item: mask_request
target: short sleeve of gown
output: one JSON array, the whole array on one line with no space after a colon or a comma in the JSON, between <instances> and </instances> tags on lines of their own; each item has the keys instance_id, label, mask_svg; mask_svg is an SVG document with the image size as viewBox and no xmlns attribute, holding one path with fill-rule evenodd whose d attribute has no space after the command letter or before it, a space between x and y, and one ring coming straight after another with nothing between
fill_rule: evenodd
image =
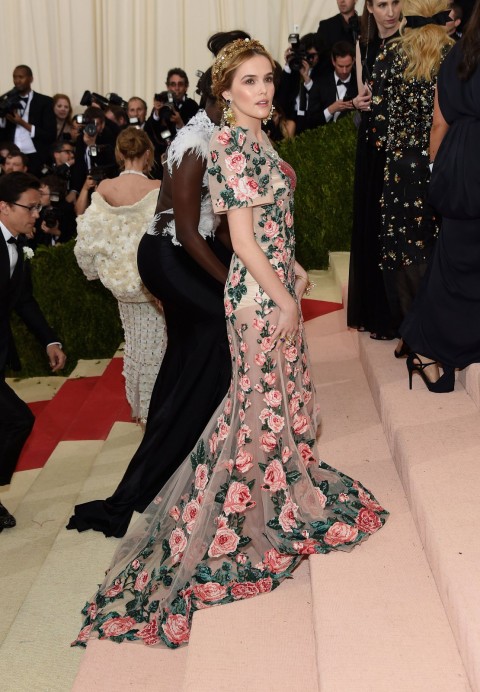
<instances>
[{"instance_id":1,"label":"short sleeve of gown","mask_svg":"<svg viewBox=\"0 0 480 692\"><path fill-rule=\"evenodd\" d=\"M221 129L215 129L210 141L208 168L208 177L213 209L215 213L224 213L231 209L266 205L275 203L271 179L270 162L261 145L250 137L248 131L239 127L233 128L225 127Z\"/></svg>"}]
</instances>

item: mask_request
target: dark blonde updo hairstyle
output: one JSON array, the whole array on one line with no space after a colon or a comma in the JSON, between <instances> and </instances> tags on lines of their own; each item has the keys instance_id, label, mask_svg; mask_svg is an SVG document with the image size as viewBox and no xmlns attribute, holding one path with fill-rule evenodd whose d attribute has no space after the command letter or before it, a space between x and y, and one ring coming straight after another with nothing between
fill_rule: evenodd
<instances>
[{"instance_id":1,"label":"dark blonde updo hairstyle","mask_svg":"<svg viewBox=\"0 0 480 692\"><path fill-rule=\"evenodd\" d=\"M149 173L154 163L153 155L154 151L153 144L148 136L144 131L133 126L130 126L121 131L116 140L115 153L116 160L122 171L125 166L125 160L130 160L138 158L144 155L146 151L150 151L150 157L147 168Z\"/></svg>"},{"instance_id":2,"label":"dark blonde updo hairstyle","mask_svg":"<svg viewBox=\"0 0 480 692\"><path fill-rule=\"evenodd\" d=\"M269 53L261 43L255 39L241 38L230 42L223 48L219 52L212 67L212 91L218 102L221 107L225 107L225 100L222 95L224 91L229 90L231 86L235 72L239 66L249 59L258 55L266 57L269 61L272 67L272 72L275 72L275 62Z\"/></svg>"}]
</instances>

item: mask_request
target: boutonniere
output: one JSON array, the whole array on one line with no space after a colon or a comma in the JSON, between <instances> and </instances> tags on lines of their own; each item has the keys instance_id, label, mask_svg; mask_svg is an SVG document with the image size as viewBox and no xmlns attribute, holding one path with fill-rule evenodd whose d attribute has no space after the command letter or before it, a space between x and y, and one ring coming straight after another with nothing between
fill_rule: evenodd
<instances>
[{"instance_id":1,"label":"boutonniere","mask_svg":"<svg viewBox=\"0 0 480 692\"><path fill-rule=\"evenodd\" d=\"M30 247L24 246L23 249L24 259L32 259L34 256L34 252Z\"/></svg>"}]
</instances>

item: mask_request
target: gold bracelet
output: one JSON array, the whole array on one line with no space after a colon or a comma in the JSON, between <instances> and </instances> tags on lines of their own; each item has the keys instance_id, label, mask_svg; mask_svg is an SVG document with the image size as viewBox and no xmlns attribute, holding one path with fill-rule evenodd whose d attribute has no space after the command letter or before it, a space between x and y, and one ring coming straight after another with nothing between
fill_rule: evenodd
<instances>
[{"instance_id":1,"label":"gold bracelet","mask_svg":"<svg viewBox=\"0 0 480 692\"><path fill-rule=\"evenodd\" d=\"M316 285L314 282L308 281L307 284L304 294L304 295L309 296L312 290L312 289L316 287Z\"/></svg>"}]
</instances>

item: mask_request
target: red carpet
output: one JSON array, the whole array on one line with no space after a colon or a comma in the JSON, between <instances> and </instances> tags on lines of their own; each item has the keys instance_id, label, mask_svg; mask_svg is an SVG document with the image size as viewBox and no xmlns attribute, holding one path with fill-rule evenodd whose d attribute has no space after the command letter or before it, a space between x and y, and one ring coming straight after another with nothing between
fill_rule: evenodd
<instances>
[{"instance_id":1,"label":"red carpet","mask_svg":"<svg viewBox=\"0 0 480 692\"><path fill-rule=\"evenodd\" d=\"M303 317L305 322L320 316L342 309L343 305L339 303L309 299L304 299L301 304Z\"/></svg>"},{"instance_id":2,"label":"red carpet","mask_svg":"<svg viewBox=\"0 0 480 692\"><path fill-rule=\"evenodd\" d=\"M126 400L124 379L122 374L123 358L113 358L101 377L91 377L67 380L51 401L36 402L29 405L36 416L34 429L24 448L17 467L17 471L40 468L44 465L60 441L87 440L106 440L114 421L131 421L130 408ZM302 301L302 310L305 321L342 309L342 305L338 303L307 299Z\"/></svg>"},{"instance_id":3,"label":"red carpet","mask_svg":"<svg viewBox=\"0 0 480 692\"><path fill-rule=\"evenodd\" d=\"M29 405L36 416L34 429L23 450L16 471L43 467L60 440L106 439L114 421L131 421L130 410L126 401L121 358L114 358L110 363L101 377L90 377L67 380L50 402L36 402Z\"/></svg>"}]
</instances>

